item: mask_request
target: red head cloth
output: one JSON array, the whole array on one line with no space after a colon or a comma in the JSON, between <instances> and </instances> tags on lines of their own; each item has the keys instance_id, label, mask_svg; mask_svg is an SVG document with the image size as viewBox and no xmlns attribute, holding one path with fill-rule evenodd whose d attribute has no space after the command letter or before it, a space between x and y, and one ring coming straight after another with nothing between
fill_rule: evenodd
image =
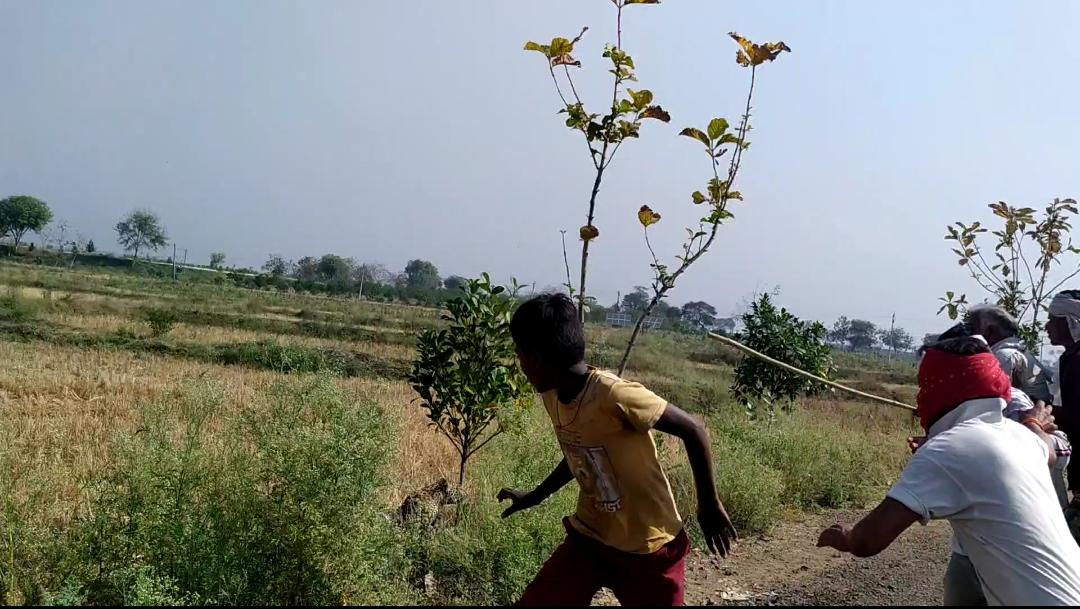
<instances>
[{"instance_id":1,"label":"red head cloth","mask_svg":"<svg viewBox=\"0 0 1080 609\"><path fill-rule=\"evenodd\" d=\"M971 355L957 355L934 349L928 349L923 357L918 374L919 392L917 398L917 411L922 427L928 431L930 426L947 413L966 401L981 398L1001 398L1008 402L1011 392L1011 380L1002 370L996 357L990 352Z\"/></svg>"}]
</instances>

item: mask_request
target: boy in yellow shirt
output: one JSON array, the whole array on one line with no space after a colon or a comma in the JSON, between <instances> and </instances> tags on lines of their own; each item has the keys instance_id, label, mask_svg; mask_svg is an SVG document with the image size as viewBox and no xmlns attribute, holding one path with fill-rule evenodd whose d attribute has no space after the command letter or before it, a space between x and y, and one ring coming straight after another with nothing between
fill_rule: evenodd
<instances>
[{"instance_id":1,"label":"boy in yellow shirt","mask_svg":"<svg viewBox=\"0 0 1080 609\"><path fill-rule=\"evenodd\" d=\"M512 501L503 516L537 505L575 478L580 486L576 514L564 520L567 536L525 591L519 605L588 605L601 586L611 589L622 605L683 605L685 562L690 547L667 479L659 463L651 429L655 429L682 439L694 476L698 502L698 519L710 551L726 557L737 534L716 492L710 446L705 430L696 420L641 385L592 368L584 362L585 338L574 302L562 294L544 294L523 303L512 318L511 329L521 367L535 389L540 392L565 458L537 488L527 492L503 488L497 499Z\"/></svg>"}]
</instances>

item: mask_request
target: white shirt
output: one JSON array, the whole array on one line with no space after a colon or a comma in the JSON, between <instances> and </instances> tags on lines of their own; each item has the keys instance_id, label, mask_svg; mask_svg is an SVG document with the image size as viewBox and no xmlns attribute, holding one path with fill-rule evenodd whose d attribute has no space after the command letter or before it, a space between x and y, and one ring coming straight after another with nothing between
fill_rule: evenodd
<instances>
[{"instance_id":1,"label":"white shirt","mask_svg":"<svg viewBox=\"0 0 1080 609\"><path fill-rule=\"evenodd\" d=\"M953 528L954 536L978 572L989 605L1080 605L1080 550L1069 531L1057 499L1048 468L1049 449L1040 438L1021 425L1003 417L1004 400L994 398L967 401L930 427L927 443L920 447L887 495L920 515L924 525L931 519L947 519Z\"/></svg>"},{"instance_id":2,"label":"white shirt","mask_svg":"<svg viewBox=\"0 0 1080 609\"><path fill-rule=\"evenodd\" d=\"M1049 403L1054 399L1048 376L1044 368L1037 359L1028 353L1024 344L1018 337L1010 337L993 344L991 350L999 362L1003 370L1010 378L1019 377L1021 384L1021 389L1034 400L1040 400Z\"/></svg>"}]
</instances>

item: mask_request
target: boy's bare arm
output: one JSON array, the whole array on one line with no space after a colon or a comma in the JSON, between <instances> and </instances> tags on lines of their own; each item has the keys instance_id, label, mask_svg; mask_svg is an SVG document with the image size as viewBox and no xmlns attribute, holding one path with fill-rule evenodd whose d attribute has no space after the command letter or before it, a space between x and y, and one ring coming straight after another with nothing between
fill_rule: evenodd
<instances>
[{"instance_id":1,"label":"boy's bare arm","mask_svg":"<svg viewBox=\"0 0 1080 609\"><path fill-rule=\"evenodd\" d=\"M503 519L518 511L539 505L548 497L553 494L574 479L565 457L546 479L532 491L523 491L507 488L501 489L496 497L498 501L510 500L511 504L502 514Z\"/></svg>"},{"instance_id":2,"label":"boy's bare arm","mask_svg":"<svg viewBox=\"0 0 1080 609\"><path fill-rule=\"evenodd\" d=\"M669 403L661 417L653 427L657 430L679 438L683 441L694 478L698 503L698 520L710 551L726 557L731 550L732 544L737 538L737 533L717 494L710 444L704 427L683 410Z\"/></svg>"},{"instance_id":3,"label":"boy's bare arm","mask_svg":"<svg viewBox=\"0 0 1080 609\"><path fill-rule=\"evenodd\" d=\"M869 557L877 554L886 548L906 529L919 520L919 515L895 499L887 498L854 526L837 524L823 531L820 535L817 543L817 547L831 547L858 557Z\"/></svg>"}]
</instances>

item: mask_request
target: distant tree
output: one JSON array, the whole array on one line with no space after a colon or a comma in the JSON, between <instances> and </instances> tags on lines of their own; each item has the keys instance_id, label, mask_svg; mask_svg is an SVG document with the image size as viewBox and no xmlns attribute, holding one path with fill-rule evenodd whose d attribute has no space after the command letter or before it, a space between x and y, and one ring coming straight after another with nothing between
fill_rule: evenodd
<instances>
[{"instance_id":1,"label":"distant tree","mask_svg":"<svg viewBox=\"0 0 1080 609\"><path fill-rule=\"evenodd\" d=\"M924 335L922 343L924 345L926 345L937 341L939 334L935 333L928 333Z\"/></svg>"},{"instance_id":2,"label":"distant tree","mask_svg":"<svg viewBox=\"0 0 1080 609\"><path fill-rule=\"evenodd\" d=\"M834 345L847 346L851 332L851 323L846 316L841 316L834 324L832 329L827 332L827 340Z\"/></svg>"},{"instance_id":3,"label":"distant tree","mask_svg":"<svg viewBox=\"0 0 1080 609\"><path fill-rule=\"evenodd\" d=\"M303 281L312 281L317 277L319 261L311 256L305 256L297 261L295 271L296 278Z\"/></svg>"},{"instance_id":4,"label":"distant tree","mask_svg":"<svg viewBox=\"0 0 1080 609\"><path fill-rule=\"evenodd\" d=\"M880 342L894 351L907 351L913 346L914 340L910 334L902 328L897 327L889 330L881 330L880 335Z\"/></svg>"},{"instance_id":5,"label":"distant tree","mask_svg":"<svg viewBox=\"0 0 1080 609\"><path fill-rule=\"evenodd\" d=\"M85 249L86 253L95 253L96 251L96 247L92 238L87 243L86 247Z\"/></svg>"},{"instance_id":6,"label":"distant tree","mask_svg":"<svg viewBox=\"0 0 1080 609\"><path fill-rule=\"evenodd\" d=\"M364 263L355 265L353 269L353 281L357 283L365 283L381 285L389 285L393 283L393 275L384 265L377 263Z\"/></svg>"},{"instance_id":7,"label":"distant tree","mask_svg":"<svg viewBox=\"0 0 1080 609\"><path fill-rule=\"evenodd\" d=\"M321 279L328 282L341 282L346 281L351 277L353 265L350 261L337 255L331 254L326 254L320 258L316 268L317 275Z\"/></svg>"},{"instance_id":8,"label":"distant tree","mask_svg":"<svg viewBox=\"0 0 1080 609\"><path fill-rule=\"evenodd\" d=\"M262 267L264 271L275 277L282 277L289 274L290 267L290 263L281 256L277 254L272 254L267 260Z\"/></svg>"},{"instance_id":9,"label":"distant tree","mask_svg":"<svg viewBox=\"0 0 1080 609\"><path fill-rule=\"evenodd\" d=\"M406 281L407 287L415 289L434 290L439 288L442 284L437 267L433 263L423 260L415 259L408 262L405 271Z\"/></svg>"},{"instance_id":10,"label":"distant tree","mask_svg":"<svg viewBox=\"0 0 1080 609\"><path fill-rule=\"evenodd\" d=\"M634 291L624 296L622 300L621 307L623 311L635 312L644 311L649 302L650 298L647 289L643 286L635 286Z\"/></svg>"},{"instance_id":11,"label":"distant tree","mask_svg":"<svg viewBox=\"0 0 1080 609\"><path fill-rule=\"evenodd\" d=\"M455 275L451 275L444 280L443 282L445 289L452 291L458 291L465 285L468 279Z\"/></svg>"},{"instance_id":12,"label":"distant tree","mask_svg":"<svg viewBox=\"0 0 1080 609\"><path fill-rule=\"evenodd\" d=\"M850 321L850 329L847 340L852 349L868 349L872 347L877 343L878 333L876 326L872 322L854 319Z\"/></svg>"},{"instance_id":13,"label":"distant tree","mask_svg":"<svg viewBox=\"0 0 1080 609\"><path fill-rule=\"evenodd\" d=\"M707 302L701 301L692 301L684 304L682 308L682 318L695 327L703 330L713 327L716 323L717 310Z\"/></svg>"},{"instance_id":14,"label":"distant tree","mask_svg":"<svg viewBox=\"0 0 1080 609\"><path fill-rule=\"evenodd\" d=\"M10 235L14 242L14 247L16 251L26 232L31 231L40 233L48 223L52 221L53 215L49 207L45 202L30 196L21 195L6 198L0 201L0 237Z\"/></svg>"},{"instance_id":15,"label":"distant tree","mask_svg":"<svg viewBox=\"0 0 1080 609\"><path fill-rule=\"evenodd\" d=\"M146 210L138 210L132 212L118 223L115 228L118 235L118 241L125 250L133 253L133 258L138 258L139 249L156 250L165 245L168 238L164 228L155 214Z\"/></svg>"},{"instance_id":16,"label":"distant tree","mask_svg":"<svg viewBox=\"0 0 1080 609\"><path fill-rule=\"evenodd\" d=\"M215 269L220 268L223 264L226 257L225 253L221 252L215 252L210 254L210 259L209 266Z\"/></svg>"}]
</instances>

